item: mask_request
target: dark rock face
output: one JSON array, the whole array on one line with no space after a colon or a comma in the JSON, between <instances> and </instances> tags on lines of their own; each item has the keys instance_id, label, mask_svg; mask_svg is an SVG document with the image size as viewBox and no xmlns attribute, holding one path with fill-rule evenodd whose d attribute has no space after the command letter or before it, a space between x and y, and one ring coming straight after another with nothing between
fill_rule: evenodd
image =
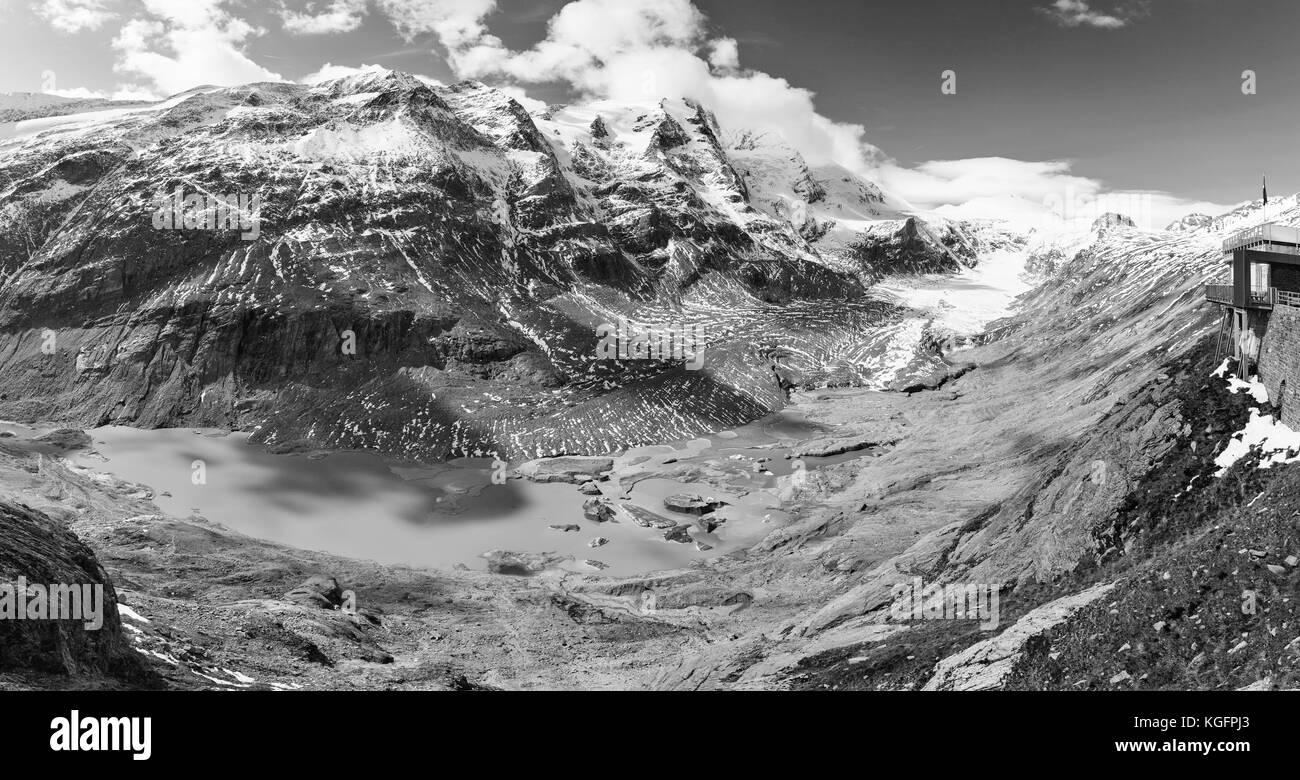
<instances>
[{"instance_id":1,"label":"dark rock face","mask_svg":"<svg viewBox=\"0 0 1300 780\"><path fill-rule=\"evenodd\" d=\"M896 232L869 235L853 246L854 256L862 262L866 273L876 275L895 273L939 273L956 272L974 263L976 252L952 227L938 231L913 217L905 220Z\"/></svg>"},{"instance_id":2,"label":"dark rock face","mask_svg":"<svg viewBox=\"0 0 1300 780\"><path fill-rule=\"evenodd\" d=\"M118 614L116 590L92 551L73 534L47 516L25 506L0 501L0 599L16 597L15 585L21 580L30 586L88 586L102 588L102 600L97 604L103 625L88 630L85 618L54 620L34 617L30 602L26 620L11 616L0 619L0 671L76 675L106 675L145 685L153 678L140 656L133 650L124 635ZM82 604L83 615L89 615L95 600ZM0 615L16 608L16 601L0 608Z\"/></svg>"},{"instance_id":3,"label":"dark rock face","mask_svg":"<svg viewBox=\"0 0 1300 780\"><path fill-rule=\"evenodd\" d=\"M1137 226L1132 219L1126 215L1115 213L1105 213L1093 221L1092 230L1102 230L1114 227L1127 227L1132 228Z\"/></svg>"}]
</instances>

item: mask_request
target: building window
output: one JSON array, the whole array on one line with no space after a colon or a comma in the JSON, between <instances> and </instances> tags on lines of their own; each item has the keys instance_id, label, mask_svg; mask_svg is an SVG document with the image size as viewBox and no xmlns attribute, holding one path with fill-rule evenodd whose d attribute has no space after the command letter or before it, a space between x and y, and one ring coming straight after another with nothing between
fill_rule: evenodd
<instances>
[{"instance_id":1,"label":"building window","mask_svg":"<svg viewBox=\"0 0 1300 780\"><path fill-rule=\"evenodd\" d=\"M1251 263L1251 289L1254 294L1266 293L1270 287L1270 265L1266 263Z\"/></svg>"}]
</instances>

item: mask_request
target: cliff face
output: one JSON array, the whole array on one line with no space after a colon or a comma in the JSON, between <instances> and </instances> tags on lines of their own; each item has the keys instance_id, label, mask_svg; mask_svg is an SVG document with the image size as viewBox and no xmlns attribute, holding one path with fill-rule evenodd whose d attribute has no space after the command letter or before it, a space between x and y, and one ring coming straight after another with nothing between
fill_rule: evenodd
<instances>
[{"instance_id":1,"label":"cliff face","mask_svg":"<svg viewBox=\"0 0 1300 780\"><path fill-rule=\"evenodd\" d=\"M10 600L0 611L0 688L27 675L62 677L94 685L97 678L107 678L126 684L148 684L150 674L123 634L114 587L93 552L78 537L50 517L28 506L0 501L0 588L0 599ZM78 601L62 601L63 587L78 590ZM63 603L81 605L78 614L57 612ZM32 587L31 593L20 598L16 590L21 586Z\"/></svg>"},{"instance_id":2,"label":"cliff face","mask_svg":"<svg viewBox=\"0 0 1300 780\"><path fill-rule=\"evenodd\" d=\"M307 438L319 446L371 448L425 459L487 450L517 455L606 451L631 443L686 436L750 420L784 403L784 393L765 367L766 355L786 349L802 379L863 372L863 343L892 308L868 295L862 282L885 272L974 262L963 249L914 221L898 219L900 203L846 171L810 168L791 149L727 134L703 107L684 101L554 107L531 114L501 92L473 83L436 88L401 73L368 73L310 87L283 83L193 90L158 104L18 122L16 136L0 141L0 361L0 416L77 422L257 428L259 440L280 444ZM597 327L623 318L671 328L700 327L709 349L705 371L691 372L675 361L597 360ZM885 243L865 254L852 247L867 234Z\"/></svg>"}]
</instances>

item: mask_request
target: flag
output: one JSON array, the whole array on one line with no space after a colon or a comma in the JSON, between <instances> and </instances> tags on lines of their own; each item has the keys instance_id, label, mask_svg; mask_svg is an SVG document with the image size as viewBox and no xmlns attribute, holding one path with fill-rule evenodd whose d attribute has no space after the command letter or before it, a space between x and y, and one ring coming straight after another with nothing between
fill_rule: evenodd
<instances>
[{"instance_id":1,"label":"flag","mask_svg":"<svg viewBox=\"0 0 1300 780\"><path fill-rule=\"evenodd\" d=\"M1264 176L1263 181L1263 188L1262 192L1263 196L1263 205L1267 205L1268 200L1267 191L1266 176Z\"/></svg>"}]
</instances>

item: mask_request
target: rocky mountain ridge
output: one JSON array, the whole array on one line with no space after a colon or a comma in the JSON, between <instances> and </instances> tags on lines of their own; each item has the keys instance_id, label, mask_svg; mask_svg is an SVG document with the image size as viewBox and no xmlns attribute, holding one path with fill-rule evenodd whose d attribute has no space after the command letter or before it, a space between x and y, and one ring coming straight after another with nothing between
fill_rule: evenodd
<instances>
[{"instance_id":1,"label":"rocky mountain ridge","mask_svg":"<svg viewBox=\"0 0 1300 780\"><path fill-rule=\"evenodd\" d=\"M437 88L401 72L370 72L316 85L270 84L190 90L158 104L20 121L15 136L0 143L0 353L7 356L0 382L0 416L146 426L195 425L255 429L263 443L373 449L423 460L479 452L525 455L612 451L629 444L691 435L755 419L785 403L772 360L802 383L889 382L899 363L873 325L902 315L868 291L872 280L889 273L957 270L977 263L982 244L1013 245L1017 239L990 226L918 219L899 210L906 205L841 168L811 168L787 145L751 134L728 135L705 108L686 100L553 107L532 115L503 92L472 82ZM622 320L701 330L709 343L706 369L693 373L671 361L598 360L597 327Z\"/></svg>"}]
</instances>

